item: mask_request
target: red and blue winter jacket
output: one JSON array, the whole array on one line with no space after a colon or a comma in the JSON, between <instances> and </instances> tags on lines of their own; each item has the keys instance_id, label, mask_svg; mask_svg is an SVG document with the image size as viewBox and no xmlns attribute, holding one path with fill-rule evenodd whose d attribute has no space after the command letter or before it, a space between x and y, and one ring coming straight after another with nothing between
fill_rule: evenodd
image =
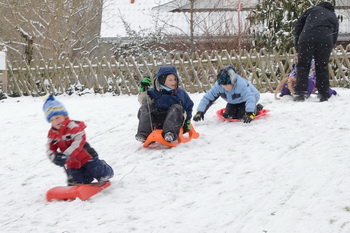
<instances>
[{"instance_id":1,"label":"red and blue winter jacket","mask_svg":"<svg viewBox=\"0 0 350 233\"><path fill-rule=\"evenodd\" d=\"M83 122L70 120L68 116L63 123L59 130L51 128L48 133L47 152L47 156L60 152L70 156L70 159L66 163L67 168L79 169L90 160L94 159L93 158L86 149L86 144L88 145L86 141L86 137L84 129L87 127Z\"/></svg>"}]
</instances>

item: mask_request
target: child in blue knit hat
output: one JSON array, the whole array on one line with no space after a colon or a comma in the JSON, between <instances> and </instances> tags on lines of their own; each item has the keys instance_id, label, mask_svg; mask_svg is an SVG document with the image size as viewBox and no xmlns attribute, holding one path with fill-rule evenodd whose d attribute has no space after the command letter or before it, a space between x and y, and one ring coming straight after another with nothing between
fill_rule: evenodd
<instances>
[{"instance_id":1,"label":"child in blue knit hat","mask_svg":"<svg viewBox=\"0 0 350 233\"><path fill-rule=\"evenodd\" d=\"M68 113L64 106L51 95L46 98L43 108L47 121L51 123L51 128L48 133L47 151L47 155L52 162L57 165L66 168L68 177L68 185L81 184L90 184L95 179L100 182L108 181L114 174L113 169L104 160L100 160L97 153L89 144L86 140L86 135L84 130L87 126L81 121L70 120Z\"/></svg>"},{"instance_id":2,"label":"child in blue knit hat","mask_svg":"<svg viewBox=\"0 0 350 233\"><path fill-rule=\"evenodd\" d=\"M198 106L196 115L193 118L194 121L204 120L204 115L211 105L215 102L217 98L222 97L227 103L225 112L223 114L224 117L230 119L242 119L244 123L250 123L255 117L255 115L264 107L260 104L257 103L260 97L260 94L253 84L237 74L236 69L231 65L221 68L217 76L217 81L212 87L203 97L200 102Z\"/></svg>"}]
</instances>

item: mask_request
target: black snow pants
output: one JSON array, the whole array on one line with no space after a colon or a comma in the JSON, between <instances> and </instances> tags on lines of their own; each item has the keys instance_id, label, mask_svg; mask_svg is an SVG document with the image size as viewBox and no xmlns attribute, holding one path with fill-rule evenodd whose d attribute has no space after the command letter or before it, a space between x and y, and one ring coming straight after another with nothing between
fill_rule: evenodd
<instances>
[{"instance_id":1,"label":"black snow pants","mask_svg":"<svg viewBox=\"0 0 350 233\"><path fill-rule=\"evenodd\" d=\"M244 103L234 104L227 103L225 113L223 114L225 114L227 118L236 119L242 119L245 113L245 106L246 102L242 102Z\"/></svg>"},{"instance_id":2,"label":"black snow pants","mask_svg":"<svg viewBox=\"0 0 350 233\"><path fill-rule=\"evenodd\" d=\"M246 113L245 108L246 102L244 102L237 104L233 104L227 103L226 108L226 109L223 115L225 114L227 116L223 116L225 117L233 119L242 119L245 113ZM256 107L254 113L256 114L258 113L258 109L257 111Z\"/></svg>"},{"instance_id":3,"label":"black snow pants","mask_svg":"<svg viewBox=\"0 0 350 233\"><path fill-rule=\"evenodd\" d=\"M163 135L168 132L172 132L175 136L174 140L176 140L178 136L180 129L184 123L184 110L182 106L178 104L172 105L167 111L163 111L154 107L152 104L144 103L140 108L138 114L139 123L138 128L137 134L142 135L146 137L155 129L163 129Z\"/></svg>"},{"instance_id":4,"label":"black snow pants","mask_svg":"<svg viewBox=\"0 0 350 233\"><path fill-rule=\"evenodd\" d=\"M316 78L316 84L319 94L324 95L328 95L329 85L329 80L328 65L331 51L333 46L331 42L306 42L299 44L298 49L297 77L296 92L299 95L307 93L308 85L308 77L310 69L311 63L313 56L315 60Z\"/></svg>"}]
</instances>

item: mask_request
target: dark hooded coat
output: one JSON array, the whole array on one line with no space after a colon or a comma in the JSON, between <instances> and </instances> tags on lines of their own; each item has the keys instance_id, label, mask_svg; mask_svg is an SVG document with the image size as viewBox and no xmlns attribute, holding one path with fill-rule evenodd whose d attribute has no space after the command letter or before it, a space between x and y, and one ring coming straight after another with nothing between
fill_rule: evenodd
<instances>
[{"instance_id":1,"label":"dark hooded coat","mask_svg":"<svg viewBox=\"0 0 350 233\"><path fill-rule=\"evenodd\" d=\"M339 23L336 14L335 14L333 5L329 2L321 2L315 7L311 8L307 10L301 15L296 24L295 31L295 45L298 49L298 45L305 42L328 42L334 45L337 40L339 27Z\"/></svg>"},{"instance_id":2,"label":"dark hooded coat","mask_svg":"<svg viewBox=\"0 0 350 233\"><path fill-rule=\"evenodd\" d=\"M176 68L172 66L161 66L159 69L154 80L154 88L152 88L147 91L147 95L143 95L139 101L142 104L138 113L139 122L138 129L136 136L138 139L139 137L146 138L152 132L154 128L163 129L163 134L170 132L175 136L174 140L177 139L180 129L183 125L185 120L190 120L192 117L193 102L186 91L178 87L179 80ZM172 89L164 85L166 78L170 74L176 75L177 80L177 88Z\"/></svg>"}]
</instances>

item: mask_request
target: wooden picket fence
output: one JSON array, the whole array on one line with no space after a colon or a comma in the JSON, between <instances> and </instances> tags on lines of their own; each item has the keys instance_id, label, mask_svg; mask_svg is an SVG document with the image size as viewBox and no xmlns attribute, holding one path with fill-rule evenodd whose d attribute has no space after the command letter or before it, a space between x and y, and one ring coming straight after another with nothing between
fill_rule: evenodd
<instances>
[{"instance_id":1,"label":"wooden picket fence","mask_svg":"<svg viewBox=\"0 0 350 233\"><path fill-rule=\"evenodd\" d=\"M71 94L76 92L81 93L88 91L99 93L111 92L118 95L125 94L137 94L139 81L146 76L153 78L159 67L165 65L172 65L177 67L180 78L180 86L191 93L201 93L209 89L215 82L218 71L221 67L231 64L237 68L240 75L253 83L260 92L272 92L281 80L289 74L295 52L291 49L290 53L280 54L276 51L269 53L263 49L259 51L255 50L243 50L238 53L234 51L216 51L190 54L186 53L155 57L153 56L135 58L131 57L117 59L113 58L91 59L85 58L81 60L70 61L66 60L32 61L29 66L25 61L8 63L8 88L8 96L39 96L50 93L55 95L65 93ZM329 64L330 82L332 87L350 87L349 79L350 63L350 44L345 48L338 46L333 50Z\"/></svg>"}]
</instances>

